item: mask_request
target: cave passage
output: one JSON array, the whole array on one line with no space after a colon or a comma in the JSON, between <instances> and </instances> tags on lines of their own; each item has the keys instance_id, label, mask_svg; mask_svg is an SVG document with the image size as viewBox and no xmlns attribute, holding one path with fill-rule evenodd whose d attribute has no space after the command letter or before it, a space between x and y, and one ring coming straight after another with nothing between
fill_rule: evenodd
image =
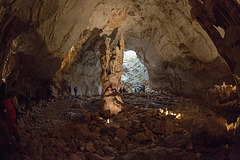
<instances>
[{"instance_id":1,"label":"cave passage","mask_svg":"<svg viewBox=\"0 0 240 160\"><path fill-rule=\"evenodd\" d=\"M151 160L155 159L170 160L240 160L240 30L240 0L234 0L136 0L112 1L102 0L77 1L61 0L37 0L33 1L15 0L0 1L0 160L10 159L19 160L93 160ZM122 87L126 88L126 93L120 92Z\"/></svg>"},{"instance_id":2,"label":"cave passage","mask_svg":"<svg viewBox=\"0 0 240 160\"><path fill-rule=\"evenodd\" d=\"M125 87L128 93L129 92L135 92L135 88L137 92L141 90L141 88L144 84L145 87L148 83L149 77L147 68L142 64L137 55L135 51L132 50L128 50L124 52L124 59L122 67L123 72L124 71L122 76L121 77L121 81L122 87Z\"/></svg>"}]
</instances>

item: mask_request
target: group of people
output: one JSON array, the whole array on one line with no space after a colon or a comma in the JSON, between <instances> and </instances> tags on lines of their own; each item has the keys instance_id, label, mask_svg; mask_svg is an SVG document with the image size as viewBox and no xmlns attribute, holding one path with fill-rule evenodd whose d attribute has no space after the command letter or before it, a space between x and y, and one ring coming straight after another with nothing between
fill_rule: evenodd
<instances>
[{"instance_id":1,"label":"group of people","mask_svg":"<svg viewBox=\"0 0 240 160\"><path fill-rule=\"evenodd\" d=\"M0 137L0 157L3 157L3 159L8 159L12 160L13 158L13 154L15 149L17 149L22 152L21 139L21 138L18 131L18 128L16 120L16 113L17 103L16 99L15 94L14 92L10 92L6 93L6 87L5 83L2 82L0 88Z\"/></svg>"},{"instance_id":2,"label":"group of people","mask_svg":"<svg viewBox=\"0 0 240 160\"><path fill-rule=\"evenodd\" d=\"M138 90L135 88L135 93L140 92L145 92L145 85L143 85L139 87Z\"/></svg>"},{"instance_id":3,"label":"group of people","mask_svg":"<svg viewBox=\"0 0 240 160\"><path fill-rule=\"evenodd\" d=\"M139 87L136 89L135 87L134 91L135 93L140 92L145 92L145 85L143 85ZM119 93L124 94L122 93L127 93L127 91L125 87L120 87L119 92ZM70 95L72 92L72 87L69 83L67 86L68 92ZM73 90L74 92L75 97L77 97L78 88L75 86Z\"/></svg>"},{"instance_id":4,"label":"group of people","mask_svg":"<svg viewBox=\"0 0 240 160\"><path fill-rule=\"evenodd\" d=\"M136 89L135 87L133 92L137 93L140 92L145 92L145 85L141 85L143 86L138 86ZM125 87L120 87L119 92L120 93L122 94L127 92Z\"/></svg>"},{"instance_id":5,"label":"group of people","mask_svg":"<svg viewBox=\"0 0 240 160\"><path fill-rule=\"evenodd\" d=\"M71 94L72 90L72 88L70 84L68 84L68 93ZM77 96L78 88L75 86L74 89L74 94L76 98Z\"/></svg>"},{"instance_id":6,"label":"group of people","mask_svg":"<svg viewBox=\"0 0 240 160\"><path fill-rule=\"evenodd\" d=\"M125 87L120 87L119 91L121 94L126 93L126 91Z\"/></svg>"}]
</instances>

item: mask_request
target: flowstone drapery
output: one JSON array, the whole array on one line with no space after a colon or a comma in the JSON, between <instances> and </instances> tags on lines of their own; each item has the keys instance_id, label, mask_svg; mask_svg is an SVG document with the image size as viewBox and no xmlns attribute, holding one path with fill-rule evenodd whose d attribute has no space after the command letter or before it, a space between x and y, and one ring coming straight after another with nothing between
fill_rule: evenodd
<instances>
[{"instance_id":1,"label":"flowstone drapery","mask_svg":"<svg viewBox=\"0 0 240 160\"><path fill-rule=\"evenodd\" d=\"M122 66L123 62L124 46L124 41L122 33L121 35L117 45L115 45L113 50L111 51L109 44L111 40L109 37L106 37L104 42L100 46L99 51L100 49L101 63L102 71L101 75L102 89L102 94L100 107L100 111L103 116L107 117L118 114L122 110L123 106L123 102L121 96L121 95L118 91L120 86L121 78L122 73L123 75Z\"/></svg>"}]
</instances>

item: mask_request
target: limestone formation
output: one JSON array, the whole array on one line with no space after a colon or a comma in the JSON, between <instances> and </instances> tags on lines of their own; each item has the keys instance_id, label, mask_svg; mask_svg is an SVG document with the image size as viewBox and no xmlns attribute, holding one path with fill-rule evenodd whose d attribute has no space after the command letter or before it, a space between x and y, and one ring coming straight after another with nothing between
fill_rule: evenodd
<instances>
[{"instance_id":1,"label":"limestone formation","mask_svg":"<svg viewBox=\"0 0 240 160\"><path fill-rule=\"evenodd\" d=\"M114 50L111 51L110 46L109 47L111 38L107 37L106 36L105 40L102 45L101 44L99 48L100 50L100 54L102 71L101 75L102 89L102 97L100 107L101 112L104 116L108 117L112 115L115 115L122 111L123 105L123 101L122 101L120 93L118 91L120 87L121 77L123 73L122 68L123 61L124 47L124 41L122 33L118 42L118 44L114 46Z\"/></svg>"},{"instance_id":2,"label":"limestone formation","mask_svg":"<svg viewBox=\"0 0 240 160\"><path fill-rule=\"evenodd\" d=\"M72 89L77 85L78 91L78 95L86 95L101 94L101 86L99 77L101 73L100 61L99 57L100 55L99 50L99 46L101 43L100 33L103 32L99 29L96 28L92 30L86 30L80 35L78 43L70 49L68 53L62 62L61 67L56 73L54 77L54 81L57 85L58 90L65 92L67 91L67 85L71 85Z\"/></svg>"},{"instance_id":3,"label":"limestone formation","mask_svg":"<svg viewBox=\"0 0 240 160\"><path fill-rule=\"evenodd\" d=\"M228 65L232 73L236 83L238 95L238 99L240 103L240 64L239 58L240 59L239 55L240 42L239 44L240 38L240 31L239 33L240 25L240 19L239 15L240 11L240 7L239 3L235 0L231 0L227 1L223 0L207 0L203 1L193 0L189 0L189 3L192 7L191 12L193 17L202 27L207 33L213 42L217 49L219 54L222 56ZM220 27L224 34L219 30Z\"/></svg>"},{"instance_id":4,"label":"limestone formation","mask_svg":"<svg viewBox=\"0 0 240 160\"><path fill-rule=\"evenodd\" d=\"M228 85L224 84L226 83L224 81L223 85L219 86L220 85L215 85L211 88L209 90L205 96L204 96L206 101L210 102L212 105L217 106L234 106L232 105L236 104L237 100L236 86Z\"/></svg>"},{"instance_id":5,"label":"limestone formation","mask_svg":"<svg viewBox=\"0 0 240 160\"><path fill-rule=\"evenodd\" d=\"M205 105L191 99L182 98L165 91L160 92L151 92L140 94L123 94L124 101L127 106L122 112L107 121L99 116L98 107L100 96L94 97L80 97L74 100L66 97L59 98L52 101L43 101L44 107L39 107L35 106L28 112L21 112L18 121L21 128L20 132L23 140L24 158L29 157L28 159L78 159L115 159L131 159L136 160L143 159L154 160L152 159L174 160L178 159L191 160L199 160L194 155L205 157L208 159L223 159L221 155L225 155L226 159L235 159L229 157L240 157L239 153L233 141L235 128L228 129L227 120L220 115L215 113ZM86 122L84 117L78 120L67 117L65 113L80 114L76 109L81 109L89 111L84 114L92 120ZM172 106L162 105L161 99L175 103ZM183 117L177 118L176 113L181 113ZM20 105L21 111L27 111L22 107L25 105ZM76 104L80 101L82 105ZM93 104L97 99L98 103ZM230 114L228 118L233 118ZM232 156L231 152L235 152Z\"/></svg>"},{"instance_id":6,"label":"limestone formation","mask_svg":"<svg viewBox=\"0 0 240 160\"><path fill-rule=\"evenodd\" d=\"M54 81L60 89L70 83L77 86L82 95L88 95L99 94L101 91L99 53L95 48L99 48L97 32L93 33L95 29L102 31L102 35L106 34L110 35L116 28L124 34L126 50L135 50L142 63L147 67L151 86L155 89L163 89L172 91L187 95L198 95L205 92L214 84L220 84L224 81L229 83L234 81L229 70L224 61L219 55L212 41L201 27L198 22L192 19L190 11L191 7L187 0L176 1L170 0L163 0L159 1L155 0L124 0L120 1L116 0L109 1L93 0L84 1L72 0L40 0L34 0L30 1L22 0L0 1L0 78L2 75L3 67L7 60L14 61L13 57L16 53L23 52L18 63L9 75L14 80L7 83L9 87L14 88L18 87L19 92L26 92L29 87L33 96L36 92L36 86L49 84L54 76ZM14 67L11 62L7 68Z\"/></svg>"}]
</instances>

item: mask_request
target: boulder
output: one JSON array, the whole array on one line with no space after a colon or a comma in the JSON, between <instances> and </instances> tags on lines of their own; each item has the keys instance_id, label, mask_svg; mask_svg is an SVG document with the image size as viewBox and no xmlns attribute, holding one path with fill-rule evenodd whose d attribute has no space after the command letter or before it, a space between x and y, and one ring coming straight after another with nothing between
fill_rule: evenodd
<instances>
[{"instance_id":1,"label":"boulder","mask_svg":"<svg viewBox=\"0 0 240 160\"><path fill-rule=\"evenodd\" d=\"M78 131L82 136L87 137L90 135L90 131L88 125L89 124L77 124L76 127L78 130Z\"/></svg>"},{"instance_id":2,"label":"boulder","mask_svg":"<svg viewBox=\"0 0 240 160\"><path fill-rule=\"evenodd\" d=\"M86 112L84 118L85 121L87 122L91 121L91 113L90 112Z\"/></svg>"},{"instance_id":3,"label":"boulder","mask_svg":"<svg viewBox=\"0 0 240 160\"><path fill-rule=\"evenodd\" d=\"M86 150L90 152L94 152L95 150L95 149L92 142L88 142L86 146Z\"/></svg>"},{"instance_id":4,"label":"boulder","mask_svg":"<svg viewBox=\"0 0 240 160\"><path fill-rule=\"evenodd\" d=\"M120 138L120 139L125 140L129 133L127 130L121 128L119 129L114 133Z\"/></svg>"},{"instance_id":5,"label":"boulder","mask_svg":"<svg viewBox=\"0 0 240 160\"><path fill-rule=\"evenodd\" d=\"M142 143L147 142L148 138L145 134L144 132L141 132L134 135L134 140L138 143Z\"/></svg>"},{"instance_id":6,"label":"boulder","mask_svg":"<svg viewBox=\"0 0 240 160\"><path fill-rule=\"evenodd\" d=\"M122 142L122 139L117 136L118 137L116 137L112 140L111 145L115 148L119 148Z\"/></svg>"}]
</instances>

